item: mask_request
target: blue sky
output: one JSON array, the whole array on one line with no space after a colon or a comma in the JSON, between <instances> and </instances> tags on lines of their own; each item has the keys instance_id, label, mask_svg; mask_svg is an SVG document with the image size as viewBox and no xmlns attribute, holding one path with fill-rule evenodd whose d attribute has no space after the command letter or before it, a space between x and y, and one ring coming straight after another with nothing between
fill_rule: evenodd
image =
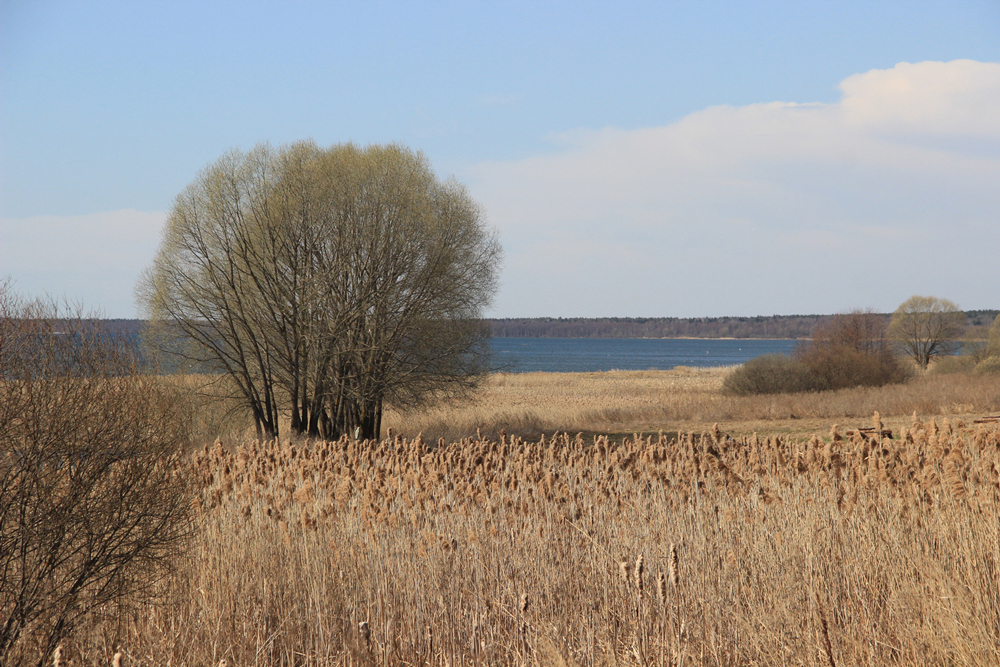
<instances>
[{"instance_id":1,"label":"blue sky","mask_svg":"<svg viewBox=\"0 0 1000 667\"><path fill-rule=\"evenodd\" d=\"M482 203L506 250L505 269L492 316L701 316L836 312L859 306L890 310L914 293L947 297L967 308L1000 308L996 249L1000 244L1000 2L483 2L359 3L67 2L0 2L0 275L11 275L21 293L66 297L115 317L135 317L132 289L138 274L151 261L171 200L204 167L230 148L311 138L321 144L399 141L426 153L440 176L457 176Z\"/></svg>"}]
</instances>

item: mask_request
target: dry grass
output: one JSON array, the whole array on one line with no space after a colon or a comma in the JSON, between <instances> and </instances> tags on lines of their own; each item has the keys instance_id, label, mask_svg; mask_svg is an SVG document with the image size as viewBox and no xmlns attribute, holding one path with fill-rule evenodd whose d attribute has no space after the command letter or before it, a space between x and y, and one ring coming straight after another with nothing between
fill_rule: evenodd
<instances>
[{"instance_id":1,"label":"dry grass","mask_svg":"<svg viewBox=\"0 0 1000 667\"><path fill-rule=\"evenodd\" d=\"M802 440L732 437L715 429L701 436L585 440L563 435L540 442L478 438L434 446L396 436L378 443L349 441L300 445L252 442L231 451L208 446L193 457L190 473L203 482L201 534L195 547L161 591L161 603L136 616L109 621L74 639L73 655L97 656L100 646L122 645L133 664L334 665L992 665L1000 661L1000 521L1000 433L946 420L910 423L899 440L843 439L838 433Z\"/></svg>"},{"instance_id":2,"label":"dry grass","mask_svg":"<svg viewBox=\"0 0 1000 667\"><path fill-rule=\"evenodd\" d=\"M670 371L616 371L596 373L549 373L497 374L491 377L480 391L467 402L403 414L389 410L384 423L395 431L413 437L422 432L426 437L452 439L466 437L479 431L498 438L501 431L526 437L562 430L608 433L636 430L656 430L667 406L684 411L718 394L727 368L678 368Z\"/></svg>"},{"instance_id":3,"label":"dry grass","mask_svg":"<svg viewBox=\"0 0 1000 667\"><path fill-rule=\"evenodd\" d=\"M385 423L396 431L410 437L457 439L480 432L498 438L501 431L532 438L555 431L614 434L703 431L715 423L735 434L749 435L754 432L803 436L827 430L832 422L851 423L866 418L879 409L890 428L906 425L914 411L922 415L970 418L1000 411L1000 377L976 376L971 374L923 375L906 384L813 393L741 397L722 395L721 384L729 368L679 368L668 371L501 374L492 377L475 397L466 403L406 414L388 412Z\"/></svg>"},{"instance_id":4,"label":"dry grass","mask_svg":"<svg viewBox=\"0 0 1000 667\"><path fill-rule=\"evenodd\" d=\"M184 425L194 443L210 442L220 438L226 446L234 446L253 436L255 432L252 421L243 403L237 398L235 386L227 376L223 375L170 375L164 376L166 383L180 389L185 405L184 414L187 421Z\"/></svg>"},{"instance_id":5,"label":"dry grass","mask_svg":"<svg viewBox=\"0 0 1000 667\"><path fill-rule=\"evenodd\" d=\"M197 450L186 473L201 482L200 529L194 547L141 613L107 609L66 642L73 664L108 664L118 646L128 664L228 665L991 665L1000 663L1000 521L1000 432L971 424L974 416L1000 412L1000 381L971 375L924 375L908 385L792 396L733 398L718 392L725 370L676 369L668 372L497 375L474 401L422 414L389 416L401 434L434 434L434 440L393 435L381 442L239 443L239 428L230 431L231 443ZM896 439L844 438L846 428L871 425L875 408ZM564 431L650 432L664 426L669 435L580 437Z\"/></svg>"},{"instance_id":6,"label":"dry grass","mask_svg":"<svg viewBox=\"0 0 1000 667\"><path fill-rule=\"evenodd\" d=\"M700 432L717 423L728 432L744 436L756 432L802 437L827 430L832 422L853 427L879 409L890 428L897 429L907 424L911 415L960 417L966 420L1000 412L1000 377L967 373L941 374L925 373L906 384L813 393L739 397L722 394L722 381L731 368L702 368L680 367L666 371L615 371L599 373L551 373L497 374L488 378L483 387L467 401L404 413L388 409L383 426L412 439L421 433L426 440L458 440L479 433L496 439L503 433L534 439L558 430L587 435L608 434L618 439L635 433ZM253 437L253 426L236 401L218 398L228 393L225 379L217 376L179 376L172 380L190 390L189 427L195 441L210 442L218 438L229 448ZM288 435L288 420L281 421L282 433Z\"/></svg>"}]
</instances>

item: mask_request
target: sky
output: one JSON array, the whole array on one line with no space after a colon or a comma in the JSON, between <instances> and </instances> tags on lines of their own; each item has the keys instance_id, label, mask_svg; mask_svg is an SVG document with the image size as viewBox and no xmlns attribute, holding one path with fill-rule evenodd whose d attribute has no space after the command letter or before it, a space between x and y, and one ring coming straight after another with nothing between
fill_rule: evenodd
<instances>
[{"instance_id":1,"label":"sky","mask_svg":"<svg viewBox=\"0 0 1000 667\"><path fill-rule=\"evenodd\" d=\"M683 317L831 313L864 307L889 312L914 293L948 298L968 310L1000 307L1000 0L783 2L241 2L0 0L0 270L22 295L66 299L111 317L137 317L133 286L154 257L174 196L228 149L312 139L321 145L400 142L426 154L438 176L466 183L504 247L504 265L490 317Z\"/></svg>"}]
</instances>

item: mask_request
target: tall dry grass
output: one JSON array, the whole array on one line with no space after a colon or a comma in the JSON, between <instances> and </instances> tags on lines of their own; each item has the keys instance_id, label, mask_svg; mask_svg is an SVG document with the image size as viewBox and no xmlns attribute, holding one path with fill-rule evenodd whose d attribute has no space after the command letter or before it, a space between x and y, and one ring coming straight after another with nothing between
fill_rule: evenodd
<instances>
[{"instance_id":1,"label":"tall dry grass","mask_svg":"<svg viewBox=\"0 0 1000 667\"><path fill-rule=\"evenodd\" d=\"M388 412L384 422L396 431L414 438L420 433L429 438L461 439L479 431L495 438L503 431L531 438L558 430L589 433L624 433L706 429L717 422L734 433L787 431L804 437L834 421L849 422L866 419L877 409L892 427L904 427L913 414L970 418L1000 411L1000 376L922 374L907 384L808 393L755 396L727 396L721 392L723 379L731 368L683 368L646 372L497 374L468 402L412 413Z\"/></svg>"},{"instance_id":2,"label":"tall dry grass","mask_svg":"<svg viewBox=\"0 0 1000 667\"><path fill-rule=\"evenodd\" d=\"M161 601L141 615L109 621L75 640L71 650L97 657L99 645L123 645L127 664L230 665L603 665L991 665L1000 662L1000 521L1000 433L949 420L912 421L898 439L844 438L839 430L806 440L728 436L716 428L701 435L585 439L566 434L542 440L470 438L448 444L391 437L380 442L248 443L229 451L218 445L195 454L189 471L203 483L200 536L193 551L159 592Z\"/></svg>"}]
</instances>

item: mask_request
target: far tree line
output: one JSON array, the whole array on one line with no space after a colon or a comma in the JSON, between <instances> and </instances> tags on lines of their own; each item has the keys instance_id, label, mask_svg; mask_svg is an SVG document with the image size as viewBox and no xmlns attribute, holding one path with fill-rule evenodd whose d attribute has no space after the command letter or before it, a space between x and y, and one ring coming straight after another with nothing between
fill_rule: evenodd
<instances>
[{"instance_id":1,"label":"far tree line","mask_svg":"<svg viewBox=\"0 0 1000 667\"><path fill-rule=\"evenodd\" d=\"M816 327L832 319L832 314L814 315L773 315L769 316L676 318L677 317L623 318L487 318L482 320L493 337L591 338L674 338L803 339L811 337ZM964 310L968 338L983 337L985 331L999 314L1000 310ZM147 321L134 319L106 319L105 326L116 331L132 335L140 335ZM892 313L875 313L888 323Z\"/></svg>"},{"instance_id":2,"label":"far tree line","mask_svg":"<svg viewBox=\"0 0 1000 667\"><path fill-rule=\"evenodd\" d=\"M636 318L509 318L487 319L494 337L609 338L678 338L801 339L811 338L816 327L828 322L836 316L832 314L812 314L808 315L782 315L739 317L734 316L687 318L666 317ZM964 310L965 321L968 327L989 327L999 314L1000 310ZM889 323L892 313L872 313ZM970 333L981 333L972 328Z\"/></svg>"}]
</instances>

